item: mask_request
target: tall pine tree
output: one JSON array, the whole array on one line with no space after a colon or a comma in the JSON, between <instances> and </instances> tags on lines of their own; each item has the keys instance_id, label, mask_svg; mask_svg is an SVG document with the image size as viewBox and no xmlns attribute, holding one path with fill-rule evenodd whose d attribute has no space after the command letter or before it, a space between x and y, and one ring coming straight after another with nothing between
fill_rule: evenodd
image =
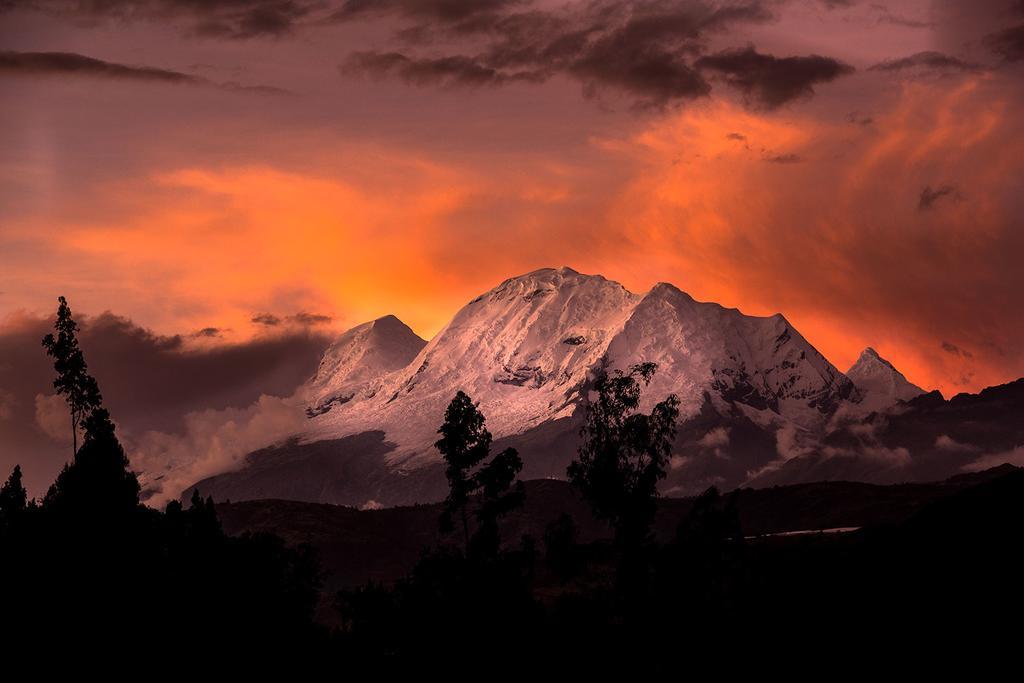
<instances>
[{"instance_id":1,"label":"tall pine tree","mask_svg":"<svg viewBox=\"0 0 1024 683\"><path fill-rule=\"evenodd\" d=\"M22 482L22 474L20 465L16 465L8 479L0 489L0 525L5 524L15 519L26 509L28 501L27 493Z\"/></svg>"},{"instance_id":2,"label":"tall pine tree","mask_svg":"<svg viewBox=\"0 0 1024 683\"><path fill-rule=\"evenodd\" d=\"M57 394L63 396L69 407L73 444L73 456L78 450L78 438L79 430L87 416L101 405L102 398L96 381L89 373L77 339L78 326L72 316L71 310L65 297L60 295L56 321L54 327L57 335L47 334L41 342L48 355L54 359L54 368L57 374L53 384Z\"/></svg>"},{"instance_id":3,"label":"tall pine tree","mask_svg":"<svg viewBox=\"0 0 1024 683\"><path fill-rule=\"evenodd\" d=\"M41 343L53 359L57 376L53 383L58 394L64 396L70 411L73 438L74 458L60 473L43 500L44 507L96 512L130 510L138 505L140 487L136 476L128 469L129 461L115 434L115 428L107 410L101 407L102 398L96 379L90 375L76 335L79 330L66 299L61 295L55 325L56 335L48 334ZM84 430L82 448L78 449L78 432Z\"/></svg>"}]
</instances>

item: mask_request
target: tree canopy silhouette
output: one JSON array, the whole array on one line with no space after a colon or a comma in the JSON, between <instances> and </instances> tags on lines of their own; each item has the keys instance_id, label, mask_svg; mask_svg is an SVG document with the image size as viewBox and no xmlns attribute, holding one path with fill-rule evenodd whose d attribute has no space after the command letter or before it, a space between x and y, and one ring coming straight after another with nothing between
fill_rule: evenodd
<instances>
[{"instance_id":1,"label":"tree canopy silhouette","mask_svg":"<svg viewBox=\"0 0 1024 683\"><path fill-rule=\"evenodd\" d=\"M76 338L77 327L66 298L61 296L54 327L58 335L48 334L42 344L53 359L57 376L53 384L59 394L64 395L70 409L75 452L72 461L65 465L43 499L43 507L49 509L62 507L84 512L130 511L139 506L140 487L136 475L129 470L129 460L115 433L115 427L107 410L101 407L102 399L97 380L88 373L86 361ZM85 432L81 450L76 446L79 428Z\"/></svg>"},{"instance_id":2,"label":"tree canopy silhouette","mask_svg":"<svg viewBox=\"0 0 1024 683\"><path fill-rule=\"evenodd\" d=\"M60 642L64 648L94 656L115 646L124 652L143 652L162 642L179 642L195 648L234 651L250 648L266 657L305 662L310 658L294 656L318 652L327 635L312 619L319 596L321 576L316 556L305 546L290 548L272 534L225 535L212 500L195 495L187 510L175 500L162 513L140 503L140 487L108 411L102 407L98 383L87 373L85 360L74 336L77 329L63 296L56 323L57 333L43 341L59 375L54 385L68 402L76 439L74 456L61 471L38 506L29 500L17 466L0 490L0 585L10 589L4 595L4 642L11 647L42 642Z\"/></svg>"},{"instance_id":3,"label":"tree canopy silhouette","mask_svg":"<svg viewBox=\"0 0 1024 683\"><path fill-rule=\"evenodd\" d=\"M65 465L43 499L43 507L48 508L62 507L82 511L108 513L131 510L139 506L140 485L136 476L129 468L129 460L115 433L115 428L106 409L98 407L84 421L84 440L73 461Z\"/></svg>"},{"instance_id":4,"label":"tree canopy silhouette","mask_svg":"<svg viewBox=\"0 0 1024 683\"><path fill-rule=\"evenodd\" d=\"M642 388L649 384L657 369L656 363L647 362L631 366L627 373L617 369L610 375L604 367L599 371L593 384L597 399L588 402L577 459L568 466L568 477L590 504L596 516L609 522L615 530L616 540L621 547L634 547L647 541L656 510L657 482L664 477L676 431L679 400L673 393L655 406L649 415L638 412Z\"/></svg>"},{"instance_id":5,"label":"tree canopy silhouette","mask_svg":"<svg viewBox=\"0 0 1024 683\"><path fill-rule=\"evenodd\" d=\"M446 464L445 470L449 488L439 523L443 532L454 531L454 519L457 515L461 522L466 552L472 549L484 555L496 554L500 543L497 522L500 517L522 504L525 495L522 482L516 481L516 476L522 468L522 461L514 448L507 448L489 460L492 436L485 426L485 418L469 396L460 390L446 409L444 422L437 432L443 436L435 444ZM467 509L471 497L478 494L480 498L476 510L478 528L471 539Z\"/></svg>"},{"instance_id":6,"label":"tree canopy silhouette","mask_svg":"<svg viewBox=\"0 0 1024 683\"><path fill-rule=\"evenodd\" d=\"M22 482L22 473L19 465L15 465L12 472L7 480L0 488L0 535L6 532L7 528L17 522L24 513L28 505L28 499L27 492Z\"/></svg>"},{"instance_id":7,"label":"tree canopy silhouette","mask_svg":"<svg viewBox=\"0 0 1024 683\"><path fill-rule=\"evenodd\" d=\"M71 309L65 297L60 295L56 320L54 326L57 335L47 334L41 342L48 355L54 359L54 369L58 373L52 384L58 395L63 396L69 407L73 444L73 454L77 453L78 431L84 420L92 411L100 407L102 399L96 380L88 372L87 366L77 340L78 325L73 318Z\"/></svg>"}]
</instances>

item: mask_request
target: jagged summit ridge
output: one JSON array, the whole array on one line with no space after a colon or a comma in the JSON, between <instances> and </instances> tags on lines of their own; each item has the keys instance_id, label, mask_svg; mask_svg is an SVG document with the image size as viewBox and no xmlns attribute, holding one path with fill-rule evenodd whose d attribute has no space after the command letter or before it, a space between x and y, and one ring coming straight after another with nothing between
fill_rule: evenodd
<instances>
[{"instance_id":1,"label":"jagged summit ridge","mask_svg":"<svg viewBox=\"0 0 1024 683\"><path fill-rule=\"evenodd\" d=\"M467 303L407 366L382 382L380 391L339 411L332 410L312 425L315 437L326 438L342 429L388 424L388 437L423 448L433 442L437 419L455 393L461 389L480 401L488 417L488 426L496 436L516 432L572 412L572 395L607 349L608 343L641 298L604 277L583 275L569 268L537 270L505 281Z\"/></svg>"},{"instance_id":2,"label":"jagged summit ridge","mask_svg":"<svg viewBox=\"0 0 1024 683\"><path fill-rule=\"evenodd\" d=\"M879 410L886 408L900 401L908 401L926 392L913 384L887 360L871 347L867 347L846 374L854 383L862 395L861 408L866 411Z\"/></svg>"},{"instance_id":3,"label":"jagged summit ridge","mask_svg":"<svg viewBox=\"0 0 1024 683\"><path fill-rule=\"evenodd\" d=\"M841 400L855 398L856 392L851 382L819 353L780 315L765 317L750 316L714 303L699 302L669 283L659 283L642 299L609 349L611 359L652 360L660 365L651 388L652 397L675 391L694 413L708 394L720 409L736 402L754 409L771 411L804 424L817 420L820 415L831 411Z\"/></svg>"},{"instance_id":4,"label":"jagged summit ridge","mask_svg":"<svg viewBox=\"0 0 1024 683\"><path fill-rule=\"evenodd\" d=\"M739 408L762 414L761 421L789 420L808 430L821 422L841 401L858 399L853 383L832 365L781 316L756 317L712 303L699 302L670 283L659 283L644 295L636 295L615 281L563 267L539 269L507 280L470 301L403 367L380 372L376 378L361 377L359 391L351 391L350 380L330 382L335 402L318 408L305 439L318 440L382 428L401 456L416 453L434 458L430 448L443 409L459 389L478 400L496 437L520 434L549 421L572 416L584 399L583 386L602 361L621 368L642 361L658 362L659 370L646 396L652 400L674 392L681 398L684 418L698 415L709 401L723 414ZM349 392L339 397L338 385Z\"/></svg>"}]
</instances>

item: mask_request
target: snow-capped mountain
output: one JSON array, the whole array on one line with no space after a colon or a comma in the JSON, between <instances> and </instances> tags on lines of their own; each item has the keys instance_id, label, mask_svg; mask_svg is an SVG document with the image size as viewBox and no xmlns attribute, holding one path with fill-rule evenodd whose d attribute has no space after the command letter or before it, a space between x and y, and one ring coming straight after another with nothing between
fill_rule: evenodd
<instances>
[{"instance_id":1,"label":"snow-capped mountain","mask_svg":"<svg viewBox=\"0 0 1024 683\"><path fill-rule=\"evenodd\" d=\"M332 387L334 402L318 403L306 440L320 440L381 428L398 447L395 455L416 454L435 459L431 446L445 406L460 389L478 401L496 438L523 433L545 422L571 416L583 400L582 388L604 357L612 367L624 368L642 361L657 362L659 370L645 395L650 403L675 392L680 398L683 419L698 415L708 398L720 412L737 405L771 419L791 420L804 429L814 429L842 400L857 396L852 383L813 348L782 316L757 318L711 303L699 303L670 284L659 284L644 296L635 295L614 281L562 268L538 270L506 281L468 303L405 369L360 378L361 391L353 391L346 364L339 365L340 381L325 376L316 381ZM338 397L336 386L347 387Z\"/></svg>"},{"instance_id":2,"label":"snow-capped mountain","mask_svg":"<svg viewBox=\"0 0 1024 683\"><path fill-rule=\"evenodd\" d=\"M670 284L660 283L644 296L608 348L609 359L621 365L651 360L658 363L658 371L646 395L652 400L674 392L682 401L681 416L686 417L696 415L709 396L715 408L724 412L734 405L775 414L807 428L813 428L844 399L856 398L856 392L851 382L819 353L780 315L755 317L712 303L699 302Z\"/></svg>"},{"instance_id":3,"label":"snow-capped mountain","mask_svg":"<svg viewBox=\"0 0 1024 683\"><path fill-rule=\"evenodd\" d=\"M578 390L640 299L618 284L599 276L585 276L566 268L541 270L508 280L465 305L406 368L383 378L369 390L311 420L307 440L318 440L383 427L389 441L398 443L397 456L413 453L431 459L436 457L431 448L443 411L456 392L462 389L480 403L492 433L497 437L523 432L545 421L571 415L578 399Z\"/></svg>"},{"instance_id":4,"label":"snow-capped mountain","mask_svg":"<svg viewBox=\"0 0 1024 683\"><path fill-rule=\"evenodd\" d=\"M589 380L603 363L615 369L653 360L658 372L644 394L645 408L673 392L681 399L679 438L665 490L672 493L695 493L712 484L730 488L816 445L839 407L862 401L855 383L826 360L782 315L755 317L712 303L699 302L670 284L660 283L641 296L606 278L561 268L539 270L505 281L466 304L428 344L391 315L345 332L325 355L317 375L307 385L309 426L286 446L250 458L250 470L223 476L215 483L237 500L248 495L242 481L259 479L260 496L272 495L288 476L301 477L304 485L281 496L351 504L416 502L443 494L438 455L432 446L447 403L461 389L478 402L497 443L518 447L523 457L526 476L562 476L574 450ZM894 376L887 390L880 371L865 360L857 374L875 404L893 403L908 393L906 379L879 358ZM344 486L323 480L345 476Z\"/></svg>"},{"instance_id":5,"label":"snow-capped mountain","mask_svg":"<svg viewBox=\"0 0 1024 683\"><path fill-rule=\"evenodd\" d=\"M406 325L392 314L363 324L344 332L326 351L314 376L307 387L310 400L308 413L311 417L329 411L332 407L348 402L391 373L407 366L427 342L419 337Z\"/></svg>"},{"instance_id":6,"label":"snow-capped mountain","mask_svg":"<svg viewBox=\"0 0 1024 683\"><path fill-rule=\"evenodd\" d=\"M861 407L866 411L874 411L883 410L900 401L908 401L926 392L913 384L887 360L883 358L872 348L868 347L862 353L853 366L845 374L855 385L862 396Z\"/></svg>"}]
</instances>

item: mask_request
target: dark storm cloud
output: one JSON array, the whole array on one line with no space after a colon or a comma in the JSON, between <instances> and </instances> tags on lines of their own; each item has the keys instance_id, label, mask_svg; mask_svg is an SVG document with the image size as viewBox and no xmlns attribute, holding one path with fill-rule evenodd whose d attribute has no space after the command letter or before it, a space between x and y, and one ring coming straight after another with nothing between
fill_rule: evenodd
<instances>
[{"instance_id":1,"label":"dark storm cloud","mask_svg":"<svg viewBox=\"0 0 1024 683\"><path fill-rule=\"evenodd\" d=\"M205 37L237 39L287 35L301 24L352 23L381 18L395 22L394 44L370 51L362 50L349 54L338 67L343 74L396 79L418 86L493 86L519 82L543 82L561 74L579 82L588 97L611 93L624 96L639 108L659 108L709 94L711 86L693 61L706 52L709 39L742 24L772 22L779 4L763 0L715 2L708 0L598 0L551 6L528 0L105 0L96 3L69 0L10 0L4 7L41 10L55 16L132 21L184 21L189 33ZM770 108L800 96L813 94L813 84L825 82L844 72L841 64L825 57L777 57L744 55L748 60L734 69L724 64L722 55L711 57L705 68L727 73L728 79L753 93L752 100ZM205 83L199 77L156 69L140 69L102 64L87 66L96 75Z\"/></svg>"},{"instance_id":2,"label":"dark storm cloud","mask_svg":"<svg viewBox=\"0 0 1024 683\"><path fill-rule=\"evenodd\" d=\"M272 94L283 94L287 91L267 86L246 86L235 83L217 83L201 77L180 72L153 67L126 65L104 61L76 53L60 52L22 52L0 51L0 76L47 76L80 77L172 84L216 87L232 91Z\"/></svg>"},{"instance_id":3,"label":"dark storm cloud","mask_svg":"<svg viewBox=\"0 0 1024 683\"><path fill-rule=\"evenodd\" d=\"M941 348L946 352L950 354L967 358L972 358L974 354L950 342L943 340L941 343Z\"/></svg>"},{"instance_id":4,"label":"dark storm cloud","mask_svg":"<svg viewBox=\"0 0 1024 683\"><path fill-rule=\"evenodd\" d=\"M924 51L902 58L886 60L870 67L869 70L891 72L915 69L927 69L947 71L976 71L981 69L980 65L967 62L955 57L934 51Z\"/></svg>"},{"instance_id":5,"label":"dark storm cloud","mask_svg":"<svg viewBox=\"0 0 1024 683\"><path fill-rule=\"evenodd\" d=\"M296 24L312 12L317 7L315 3L296 2L292 0L232 0L217 2L194 0L185 1L177 0L169 4L185 6L192 11L196 8L204 8L197 13L200 17L195 26L196 33L203 36L224 37L235 39L242 39L266 36L277 37L291 33Z\"/></svg>"},{"instance_id":6,"label":"dark storm cloud","mask_svg":"<svg viewBox=\"0 0 1024 683\"><path fill-rule=\"evenodd\" d=\"M303 311L301 311L293 315L282 317L269 313L260 313L253 316L250 320L251 323L266 327L276 327L287 324L307 327L328 324L334 319L331 316Z\"/></svg>"},{"instance_id":7,"label":"dark storm cloud","mask_svg":"<svg viewBox=\"0 0 1024 683\"><path fill-rule=\"evenodd\" d=\"M793 164L802 162L803 158L796 154L790 153L788 154L781 154L769 156L764 158L764 161L771 163L782 164Z\"/></svg>"},{"instance_id":8,"label":"dark storm cloud","mask_svg":"<svg viewBox=\"0 0 1024 683\"><path fill-rule=\"evenodd\" d=\"M269 313L261 313L255 315L251 318L251 322L254 324L271 327L278 326L282 323L281 318Z\"/></svg>"},{"instance_id":9,"label":"dark storm cloud","mask_svg":"<svg viewBox=\"0 0 1024 683\"><path fill-rule=\"evenodd\" d=\"M286 318L287 321L302 326L313 326L327 324L333 320L332 316L302 311Z\"/></svg>"},{"instance_id":10,"label":"dark storm cloud","mask_svg":"<svg viewBox=\"0 0 1024 683\"><path fill-rule=\"evenodd\" d=\"M75 53L59 52L16 52L2 51L0 55L0 74L78 75L105 78L151 81L180 84L203 84L207 83L204 79L188 74L157 68L141 66L130 66L107 62Z\"/></svg>"},{"instance_id":11,"label":"dark storm cloud","mask_svg":"<svg viewBox=\"0 0 1024 683\"><path fill-rule=\"evenodd\" d=\"M886 23L909 28L922 29L930 28L934 25L926 20L914 18L892 12L887 6L880 4L874 4L871 6L877 13L877 23Z\"/></svg>"},{"instance_id":12,"label":"dark storm cloud","mask_svg":"<svg viewBox=\"0 0 1024 683\"><path fill-rule=\"evenodd\" d=\"M121 429L137 435L149 429L173 433L181 429L183 418L189 412L248 406L264 395L287 396L315 372L329 337L297 327L285 334L258 338L244 344L225 344L210 348L191 348L181 335L161 336L133 324L129 319L106 313L91 318L76 314L81 325L80 342L91 372L98 380L106 403ZM17 461L22 464L37 490L46 485L68 456L67 449L46 436L37 421L37 396L52 396L53 367L40 345L41 337L51 331L52 320L24 316L7 322L0 332L0 386L3 390L4 416L0 416L0 471L8 471Z\"/></svg>"},{"instance_id":13,"label":"dark storm cloud","mask_svg":"<svg viewBox=\"0 0 1024 683\"><path fill-rule=\"evenodd\" d=\"M390 15L399 15L412 18L437 21L453 25L477 21L483 17L492 18L500 16L502 11L516 6L529 4L529 0L345 0L331 15L331 20L346 21L370 17Z\"/></svg>"},{"instance_id":14,"label":"dark storm cloud","mask_svg":"<svg viewBox=\"0 0 1024 683\"><path fill-rule=\"evenodd\" d=\"M315 371L321 354L328 342L328 336L299 329L270 337L260 337L246 343L221 345L211 348L193 349L182 335L162 336L136 325L129 319L108 312L95 317L77 316L82 328L80 341L91 371L96 376L113 412L119 417L159 421L169 412L249 404L262 394L286 395ZM0 358L7 359L0 367L0 385L49 393L52 368L40 346L40 341L52 323L46 319L26 318L0 332Z\"/></svg>"},{"instance_id":15,"label":"dark storm cloud","mask_svg":"<svg viewBox=\"0 0 1024 683\"><path fill-rule=\"evenodd\" d=\"M222 331L220 328L212 327L206 327L194 332L191 336L195 338L217 338L222 336Z\"/></svg>"},{"instance_id":16,"label":"dark storm cloud","mask_svg":"<svg viewBox=\"0 0 1024 683\"><path fill-rule=\"evenodd\" d=\"M995 33L991 35L987 38L987 42L994 51L1006 60L1011 62L1024 61L1024 24L1020 24Z\"/></svg>"},{"instance_id":17,"label":"dark storm cloud","mask_svg":"<svg viewBox=\"0 0 1024 683\"><path fill-rule=\"evenodd\" d=\"M238 39L261 37L279 37L291 33L296 25L324 7L325 3L313 0L75 0L8 0L0 3L0 10L35 10L59 17L90 20L110 19L159 21L180 20L185 22L188 31L197 35Z\"/></svg>"},{"instance_id":18,"label":"dark storm cloud","mask_svg":"<svg viewBox=\"0 0 1024 683\"><path fill-rule=\"evenodd\" d=\"M931 209L942 199L947 198L955 200L960 197L958 190L954 185L943 185L935 187L928 185L923 188L919 196L918 209L924 211Z\"/></svg>"},{"instance_id":19,"label":"dark storm cloud","mask_svg":"<svg viewBox=\"0 0 1024 683\"><path fill-rule=\"evenodd\" d=\"M752 47L730 50L702 57L696 61L696 66L700 69L721 75L728 84L738 89L753 103L767 109L774 109L799 98L813 95L815 85L831 81L839 77L853 72L853 68L832 58L816 55L801 57L780 57L759 53Z\"/></svg>"},{"instance_id":20,"label":"dark storm cloud","mask_svg":"<svg viewBox=\"0 0 1024 683\"><path fill-rule=\"evenodd\" d=\"M853 70L828 56L778 57L758 53L752 48L705 56L708 39L742 23L763 23L775 19L768 3L754 2L720 4L660 0L631 2L593 2L546 10L533 6L521 11L518 3L407 2L348 3L341 18L392 15L411 23L399 32L399 38L422 42L425 36L445 35L452 40L474 38L474 50L447 48L446 53L418 56L406 49L353 53L341 66L342 73L395 78L417 85L499 85L512 82L542 82L559 74L579 80L588 96L610 91L628 96L636 106L658 108L709 94L711 87L704 72L714 73L745 93L753 104L772 109L799 97L813 95L813 85L825 83Z\"/></svg>"},{"instance_id":21,"label":"dark storm cloud","mask_svg":"<svg viewBox=\"0 0 1024 683\"><path fill-rule=\"evenodd\" d=\"M413 58L397 52L379 53L370 51L353 53L340 68L342 74L363 74L378 77L395 76L407 83L420 86L437 85L452 85L471 86L498 85L514 78L483 65L474 58L458 55L436 58Z\"/></svg>"}]
</instances>

